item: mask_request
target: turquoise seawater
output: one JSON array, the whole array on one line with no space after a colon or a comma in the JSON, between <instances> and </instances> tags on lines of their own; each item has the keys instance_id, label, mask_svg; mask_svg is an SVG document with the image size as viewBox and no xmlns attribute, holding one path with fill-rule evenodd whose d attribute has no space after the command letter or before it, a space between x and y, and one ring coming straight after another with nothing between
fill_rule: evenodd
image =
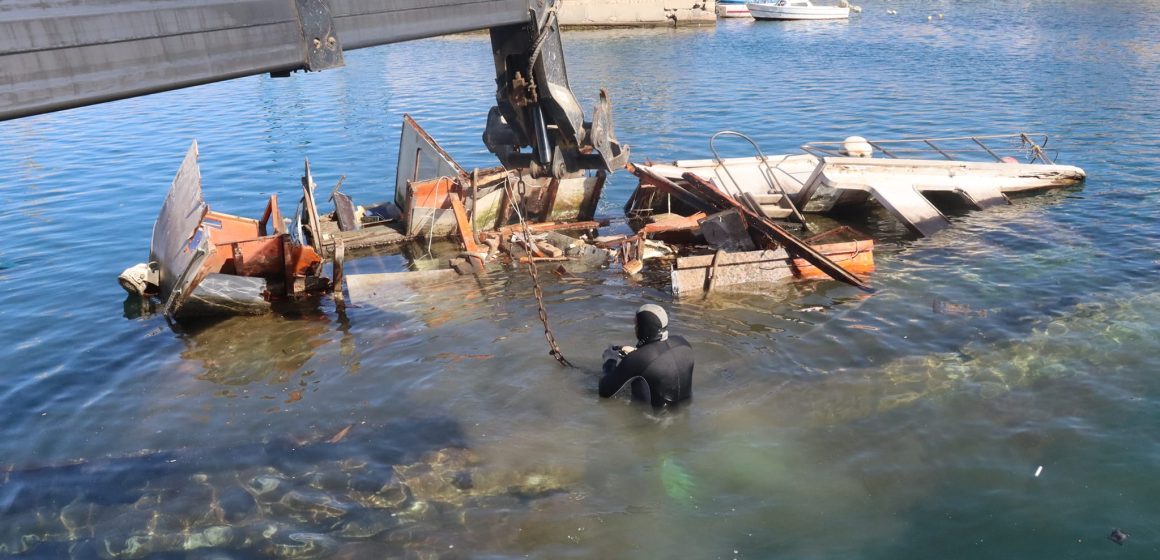
<instances>
[{"instance_id":1,"label":"turquoise seawater","mask_svg":"<svg viewBox=\"0 0 1160 560\"><path fill-rule=\"evenodd\" d=\"M832 281L785 286L763 295L723 295L676 303L655 269L636 281L609 270L545 279L545 296L563 352L580 368L565 371L547 356L527 275L515 270L406 297L393 307L356 306L339 315L330 299L271 315L180 328L133 312L115 278L122 269L146 259L153 221L189 142L199 142L205 196L215 210L257 216L272 192L289 214L306 157L323 192L345 175L343 190L362 203L391 199L401 114L410 113L466 167L494 165L480 139L494 84L488 37L474 33L349 52L345 69L281 79L254 77L0 123L0 381L0 557L258 558L296 555L355 558L1152 558L1160 553L1160 382L1153 363L1160 350L1160 108L1160 6L1150 1L1029 0L1025 1L865 0L862 13L845 22L788 23L723 21L714 28L575 30L563 37L572 87L589 111L601 86L611 93L619 139L632 147L634 161L707 157L709 135L724 128L746 132L768 153L792 153L809 140L1046 132L1058 161L1086 169L1083 187L1014 199L1010 206L953 215L953 228L918 240L878 211L847 218L878 241L872 295ZM625 400L601 401L594 392L602 348L631 338L631 313L645 302L661 303L696 349L695 400L675 413L658 415ZM625 172L611 177L598 213L617 221L635 181ZM388 257L353 266L370 270L403 266ZM971 309L967 314L939 313L942 300ZM1116 527L1132 536L1120 547L1105 538ZM443 448L469 449L469 457L429 455ZM389 481L403 479L409 488L400 499Z\"/></svg>"}]
</instances>

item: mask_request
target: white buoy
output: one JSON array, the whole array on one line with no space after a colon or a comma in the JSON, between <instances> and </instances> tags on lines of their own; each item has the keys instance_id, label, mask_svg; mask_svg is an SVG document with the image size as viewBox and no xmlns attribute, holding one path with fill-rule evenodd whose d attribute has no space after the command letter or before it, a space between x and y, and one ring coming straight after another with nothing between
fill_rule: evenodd
<instances>
[{"instance_id":1,"label":"white buoy","mask_svg":"<svg viewBox=\"0 0 1160 560\"><path fill-rule=\"evenodd\" d=\"M133 266L126 269L118 276L118 280L123 289L127 292L135 295L144 296L150 293L155 293L159 284L159 271L157 267L145 263L141 263Z\"/></svg>"},{"instance_id":2,"label":"white buoy","mask_svg":"<svg viewBox=\"0 0 1160 560\"><path fill-rule=\"evenodd\" d=\"M850 157L871 158L873 153L873 148L866 139L860 136L850 136L843 141L840 152L845 155Z\"/></svg>"},{"instance_id":3,"label":"white buoy","mask_svg":"<svg viewBox=\"0 0 1160 560\"><path fill-rule=\"evenodd\" d=\"M928 15L928 22L932 21L933 20L933 16Z\"/></svg>"},{"instance_id":4,"label":"white buoy","mask_svg":"<svg viewBox=\"0 0 1160 560\"><path fill-rule=\"evenodd\" d=\"M938 16L939 20L944 19L944 15L943 13L939 13Z\"/></svg>"}]
</instances>

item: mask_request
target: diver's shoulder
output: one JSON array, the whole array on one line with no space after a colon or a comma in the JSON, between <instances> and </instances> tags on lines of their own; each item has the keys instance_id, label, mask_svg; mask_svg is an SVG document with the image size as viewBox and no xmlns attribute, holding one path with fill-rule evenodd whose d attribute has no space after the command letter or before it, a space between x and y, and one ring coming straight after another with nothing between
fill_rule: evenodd
<instances>
[{"instance_id":1,"label":"diver's shoulder","mask_svg":"<svg viewBox=\"0 0 1160 560\"><path fill-rule=\"evenodd\" d=\"M678 335L671 335L667 338L671 346L683 346L691 348L691 344L683 337Z\"/></svg>"}]
</instances>

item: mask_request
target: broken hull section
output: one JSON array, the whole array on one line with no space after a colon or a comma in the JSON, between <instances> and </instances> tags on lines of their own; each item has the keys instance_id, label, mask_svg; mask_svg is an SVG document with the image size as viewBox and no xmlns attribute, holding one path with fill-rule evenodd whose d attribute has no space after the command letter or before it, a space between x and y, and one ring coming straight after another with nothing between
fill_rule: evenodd
<instances>
[{"instance_id":1,"label":"broken hull section","mask_svg":"<svg viewBox=\"0 0 1160 560\"><path fill-rule=\"evenodd\" d=\"M176 319L198 316L248 314L268 312L270 301L328 289L328 280L321 276L322 258L310 247L293 238L288 232L274 196L269 197L262 219L253 219L212 211L203 199L197 145L195 141L189 149L175 178L154 227L148 268L154 273L142 295L156 295L161 303L163 312Z\"/></svg>"},{"instance_id":2,"label":"broken hull section","mask_svg":"<svg viewBox=\"0 0 1160 560\"><path fill-rule=\"evenodd\" d=\"M759 292L765 290L769 285L798 280L821 280L830 279L828 275L804 260L792 257L782 248L777 249L700 255L677 258L671 271L671 280L674 297L681 298L702 294L709 291L730 291ZM860 240L851 242L814 245L815 249L849 272L864 276L874 271L873 240Z\"/></svg>"},{"instance_id":3,"label":"broken hull section","mask_svg":"<svg viewBox=\"0 0 1160 560\"><path fill-rule=\"evenodd\" d=\"M793 155L677 161L672 164L643 166L658 175L677 181L687 172L711 181L735 199L784 192L796 206L807 212L823 212L876 201L917 235L929 235L949 226L950 222L931 200L950 201L965 208L979 210L1008 202L1007 195L1078 185L1085 179L1085 172L1079 167L1048 163L1037 145L1030 143L1033 163L1018 163L984 147L997 161L967 161L947 159L852 157L823 152ZM671 197L658 197L649 192L651 186L642 182L626 207L626 215L643 217L670 212ZM820 151L807 144L807 150Z\"/></svg>"},{"instance_id":4,"label":"broken hull section","mask_svg":"<svg viewBox=\"0 0 1160 560\"><path fill-rule=\"evenodd\" d=\"M603 170L590 174L577 173L558 179L532 178L498 166L466 172L410 115L404 115L401 131L394 196L391 202L373 204L363 207L353 226L339 225L340 197L336 196L336 212L322 218L323 244L330 247L339 238L349 250L396 245L412 239L456 237L460 230L452 200L462 205L474 231L483 232L496 230L518 222L517 206L524 210L529 223L592 221L607 175ZM347 199L340 204L353 204Z\"/></svg>"},{"instance_id":5,"label":"broken hull section","mask_svg":"<svg viewBox=\"0 0 1160 560\"><path fill-rule=\"evenodd\" d=\"M849 228L840 228L806 240L801 239L772 220L761 205L746 206L711 182L686 171L678 182L657 174L651 167L631 164L627 168L649 188L648 193L635 193L628 206L643 200L665 199L667 213L647 224L645 219L630 220L640 239L662 236L671 240L676 235L696 235L696 241L684 251L715 250L713 254L686 257L678 260L672 271L673 294L687 293L696 285L700 291L712 291L720 277L717 270L725 263L732 267L722 285L777 281L790 278L831 278L868 291L869 286L859 274L873 270L872 241L856 241L852 244L812 245L811 242L846 231L853 233ZM845 263L837 262L831 255L842 258ZM693 268L700 269L683 273L677 271Z\"/></svg>"}]
</instances>

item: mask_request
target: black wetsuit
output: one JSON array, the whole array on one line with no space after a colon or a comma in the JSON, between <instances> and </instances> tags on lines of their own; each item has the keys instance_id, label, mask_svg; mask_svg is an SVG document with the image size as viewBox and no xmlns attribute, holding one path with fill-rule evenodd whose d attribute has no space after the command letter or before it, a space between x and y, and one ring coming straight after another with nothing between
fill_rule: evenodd
<instances>
[{"instance_id":1,"label":"black wetsuit","mask_svg":"<svg viewBox=\"0 0 1160 560\"><path fill-rule=\"evenodd\" d=\"M632 382L632 391L634 398L649 400L654 407L674 404L690 398L694 363L693 351L689 343L681 336L672 336L665 340L648 343L631 352L617 364L616 360L607 360L603 366L604 374L599 383L599 393L601 397L612 397L627 383Z\"/></svg>"}]
</instances>

